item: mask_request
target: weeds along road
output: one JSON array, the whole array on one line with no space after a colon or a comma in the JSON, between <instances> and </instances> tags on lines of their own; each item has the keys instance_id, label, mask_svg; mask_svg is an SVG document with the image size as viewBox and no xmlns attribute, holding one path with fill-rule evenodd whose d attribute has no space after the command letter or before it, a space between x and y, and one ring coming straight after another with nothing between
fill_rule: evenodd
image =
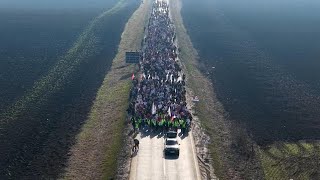
<instances>
[{"instance_id":1,"label":"weeds along road","mask_svg":"<svg viewBox=\"0 0 320 180\"><path fill-rule=\"evenodd\" d=\"M192 134L190 131L188 136L177 137L180 144L180 153L179 157L171 156L164 156L163 149L164 151L164 138L162 134L152 134L144 132L140 132L137 137L140 142L140 148L137 152L132 155L132 158L130 174L130 180L179 180L177 179L186 180L192 180L201 179L198 164L196 157Z\"/></svg>"},{"instance_id":2,"label":"weeds along road","mask_svg":"<svg viewBox=\"0 0 320 180\"><path fill-rule=\"evenodd\" d=\"M188 134L184 135L178 131L178 142L180 145L180 156L167 156L164 154L165 142L164 133L159 131L156 132L152 131L152 128L145 126L146 127L141 127L139 133L135 138L140 141L140 146L139 150L133 153L131 157L132 158L130 172L129 180L179 180L177 179L186 180L192 180L201 179L199 167L195 150L195 146L193 140L192 132L190 130ZM165 28L163 27L155 27L159 26L164 24L158 23L157 19L161 19L161 17L157 17L157 14L168 13L165 7L163 8L160 4L164 2L169 5L169 0L153 0L158 3L153 6L153 11L155 15L155 19L150 19L149 23L156 29L159 28ZM161 38L164 39L166 38L159 36L160 39L155 39L153 36L154 41L161 44ZM159 44L155 44L156 47ZM154 20L154 22L150 22Z\"/></svg>"}]
</instances>

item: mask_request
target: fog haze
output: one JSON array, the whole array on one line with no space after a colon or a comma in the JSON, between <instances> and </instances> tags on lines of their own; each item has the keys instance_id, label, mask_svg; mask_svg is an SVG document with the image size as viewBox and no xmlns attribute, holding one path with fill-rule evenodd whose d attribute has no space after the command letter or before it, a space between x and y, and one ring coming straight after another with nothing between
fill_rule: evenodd
<instances>
[{"instance_id":1,"label":"fog haze","mask_svg":"<svg viewBox=\"0 0 320 180\"><path fill-rule=\"evenodd\" d=\"M12 9L10 8L19 9L74 9L95 8L102 8L114 3L118 0L1 0L0 3L0 8L5 9Z\"/></svg>"}]
</instances>

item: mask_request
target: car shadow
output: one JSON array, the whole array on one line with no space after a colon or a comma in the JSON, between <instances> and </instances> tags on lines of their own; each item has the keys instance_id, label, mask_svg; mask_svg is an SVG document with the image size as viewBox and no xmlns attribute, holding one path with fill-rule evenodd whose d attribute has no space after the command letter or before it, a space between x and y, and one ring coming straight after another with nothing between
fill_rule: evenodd
<instances>
[{"instance_id":1,"label":"car shadow","mask_svg":"<svg viewBox=\"0 0 320 180\"><path fill-rule=\"evenodd\" d=\"M163 155L164 159L169 160L177 160L179 157L179 155L164 155L166 154Z\"/></svg>"}]
</instances>

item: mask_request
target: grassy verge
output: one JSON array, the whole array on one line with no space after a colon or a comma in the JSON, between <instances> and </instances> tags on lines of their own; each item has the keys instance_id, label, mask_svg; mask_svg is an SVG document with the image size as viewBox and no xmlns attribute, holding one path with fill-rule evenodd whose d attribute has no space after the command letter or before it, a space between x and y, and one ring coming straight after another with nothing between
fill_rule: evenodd
<instances>
[{"instance_id":1,"label":"grassy verge","mask_svg":"<svg viewBox=\"0 0 320 180\"><path fill-rule=\"evenodd\" d=\"M122 35L117 54L113 61L112 66L105 78L102 85L99 90L87 121L86 122L77 138L77 142L71 151L72 155L69 161L69 166L65 175L66 179L82 178L97 179L106 179L114 176L116 172L117 162L117 157L122 146L123 130L125 125L126 113L126 109L128 106L128 100L131 83L130 75L137 69L132 65L126 65L124 61L126 51L137 50L141 49L141 43L144 33L144 28L149 8L149 0L144 0L142 4L129 20Z\"/></svg>"}]
</instances>

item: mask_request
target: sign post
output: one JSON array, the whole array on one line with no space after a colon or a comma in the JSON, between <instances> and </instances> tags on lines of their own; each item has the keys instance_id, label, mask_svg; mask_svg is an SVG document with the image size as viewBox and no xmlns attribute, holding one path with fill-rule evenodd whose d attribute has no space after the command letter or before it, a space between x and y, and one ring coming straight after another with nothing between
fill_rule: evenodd
<instances>
[{"instance_id":1,"label":"sign post","mask_svg":"<svg viewBox=\"0 0 320 180\"><path fill-rule=\"evenodd\" d=\"M126 52L126 63L133 63L137 64L139 63L141 58L142 58L142 53L140 52Z\"/></svg>"}]
</instances>

